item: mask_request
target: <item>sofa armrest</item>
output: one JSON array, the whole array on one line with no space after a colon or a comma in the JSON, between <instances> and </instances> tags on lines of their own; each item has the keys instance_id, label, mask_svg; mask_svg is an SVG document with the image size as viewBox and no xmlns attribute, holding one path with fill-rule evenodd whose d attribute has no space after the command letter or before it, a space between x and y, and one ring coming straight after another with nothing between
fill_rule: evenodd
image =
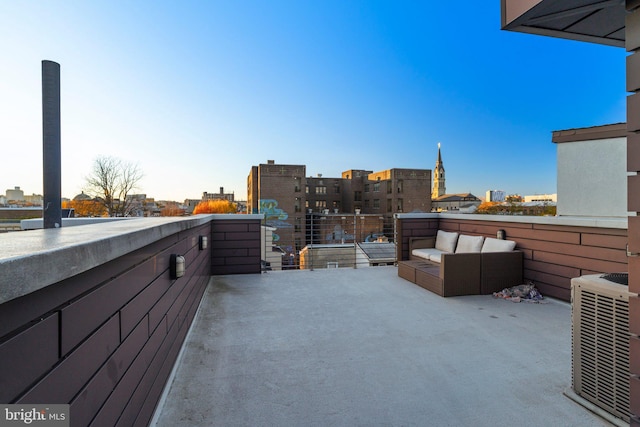
<instances>
[{"instance_id":1,"label":"sofa armrest","mask_svg":"<svg viewBox=\"0 0 640 427\"><path fill-rule=\"evenodd\" d=\"M456 254L448 253L443 253L441 257L440 272L440 277L443 282L444 292L445 296L468 295L476 295L480 293L481 288L480 284L481 268L481 253L460 253Z\"/></svg>"},{"instance_id":2,"label":"sofa armrest","mask_svg":"<svg viewBox=\"0 0 640 427\"><path fill-rule=\"evenodd\" d=\"M413 249L431 248L435 248L435 244L436 236L431 236L429 237L409 237L409 248L410 254Z\"/></svg>"},{"instance_id":3,"label":"sofa armrest","mask_svg":"<svg viewBox=\"0 0 640 427\"><path fill-rule=\"evenodd\" d=\"M502 289L518 285L523 283L523 252L519 251L511 251L507 252L497 252L481 253L482 258L481 269L481 294L486 295L494 292L498 292Z\"/></svg>"}]
</instances>

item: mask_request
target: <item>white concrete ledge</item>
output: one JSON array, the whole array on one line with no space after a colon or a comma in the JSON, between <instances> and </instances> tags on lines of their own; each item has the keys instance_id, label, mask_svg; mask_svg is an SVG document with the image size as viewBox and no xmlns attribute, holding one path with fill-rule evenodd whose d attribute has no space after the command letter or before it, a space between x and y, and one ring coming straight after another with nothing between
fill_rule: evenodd
<instances>
[{"instance_id":1,"label":"white concrete ledge","mask_svg":"<svg viewBox=\"0 0 640 427\"><path fill-rule=\"evenodd\" d=\"M62 218L62 227L76 226L118 221L137 219L134 217L75 217L73 218ZM25 219L20 221L21 230L26 230L43 229L43 218L34 218L30 219Z\"/></svg>"},{"instance_id":2,"label":"white concrete ledge","mask_svg":"<svg viewBox=\"0 0 640 427\"><path fill-rule=\"evenodd\" d=\"M35 291L110 261L174 234L219 219L220 215L197 215L187 217L135 218L119 221L55 229L44 229L7 233L0 238L0 304ZM247 215L234 215L236 220L246 219Z\"/></svg>"},{"instance_id":3,"label":"white concrete ledge","mask_svg":"<svg viewBox=\"0 0 640 427\"><path fill-rule=\"evenodd\" d=\"M265 218L263 214L236 214L230 213L232 214L211 214L213 220L261 220Z\"/></svg>"}]
</instances>

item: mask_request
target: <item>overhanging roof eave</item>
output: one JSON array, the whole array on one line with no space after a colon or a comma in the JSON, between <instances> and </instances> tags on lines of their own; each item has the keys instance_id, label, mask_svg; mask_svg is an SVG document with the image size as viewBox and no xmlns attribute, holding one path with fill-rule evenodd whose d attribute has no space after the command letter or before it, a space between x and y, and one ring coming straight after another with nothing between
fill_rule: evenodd
<instances>
[{"instance_id":1,"label":"overhanging roof eave","mask_svg":"<svg viewBox=\"0 0 640 427\"><path fill-rule=\"evenodd\" d=\"M501 29L506 30L600 44L618 47L625 47L625 17L626 13L624 1L616 0L576 0L566 3L559 2L555 0L501 0Z\"/></svg>"},{"instance_id":2,"label":"overhanging roof eave","mask_svg":"<svg viewBox=\"0 0 640 427\"><path fill-rule=\"evenodd\" d=\"M504 30L530 34L536 35L540 35L571 40L601 44L616 47L625 47L625 41L602 37L593 36L589 35L572 33L564 31L553 30L549 29L523 25L508 25L502 28Z\"/></svg>"}]
</instances>

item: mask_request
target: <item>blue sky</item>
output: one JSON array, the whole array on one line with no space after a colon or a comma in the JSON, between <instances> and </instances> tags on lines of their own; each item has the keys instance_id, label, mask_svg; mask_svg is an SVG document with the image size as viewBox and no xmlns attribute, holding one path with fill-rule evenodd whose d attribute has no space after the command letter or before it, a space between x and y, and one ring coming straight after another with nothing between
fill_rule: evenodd
<instances>
[{"instance_id":1,"label":"blue sky","mask_svg":"<svg viewBox=\"0 0 640 427\"><path fill-rule=\"evenodd\" d=\"M470 192L482 197L487 189L523 194L556 193L556 147L551 141L551 131L625 122L625 49L501 31L499 1L461 1L453 8L449 2L415 1L106 1L7 1L0 3L0 136L3 161L0 170L0 192L18 185L28 194L42 194L41 60L53 60L61 64L63 197L79 194L96 156L108 155L138 164L145 175L138 190L157 200L199 198L203 192L234 191L237 199L246 199L246 179L251 167L271 159L281 164L307 164L307 175L338 176L347 169L433 168L441 141L448 193Z\"/></svg>"}]
</instances>

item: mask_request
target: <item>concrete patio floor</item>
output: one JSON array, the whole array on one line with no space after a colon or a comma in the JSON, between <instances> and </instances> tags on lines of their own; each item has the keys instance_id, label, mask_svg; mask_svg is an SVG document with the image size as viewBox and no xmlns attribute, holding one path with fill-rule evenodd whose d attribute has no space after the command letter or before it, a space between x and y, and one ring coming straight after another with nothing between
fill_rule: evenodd
<instances>
[{"instance_id":1,"label":"concrete patio floor","mask_svg":"<svg viewBox=\"0 0 640 427\"><path fill-rule=\"evenodd\" d=\"M612 425L562 394L571 384L571 305L551 299L545 304L514 303L487 296L442 298L398 277L396 267L276 272L263 274L212 277L164 398L155 414L155 426L199 426L605 426Z\"/></svg>"}]
</instances>

